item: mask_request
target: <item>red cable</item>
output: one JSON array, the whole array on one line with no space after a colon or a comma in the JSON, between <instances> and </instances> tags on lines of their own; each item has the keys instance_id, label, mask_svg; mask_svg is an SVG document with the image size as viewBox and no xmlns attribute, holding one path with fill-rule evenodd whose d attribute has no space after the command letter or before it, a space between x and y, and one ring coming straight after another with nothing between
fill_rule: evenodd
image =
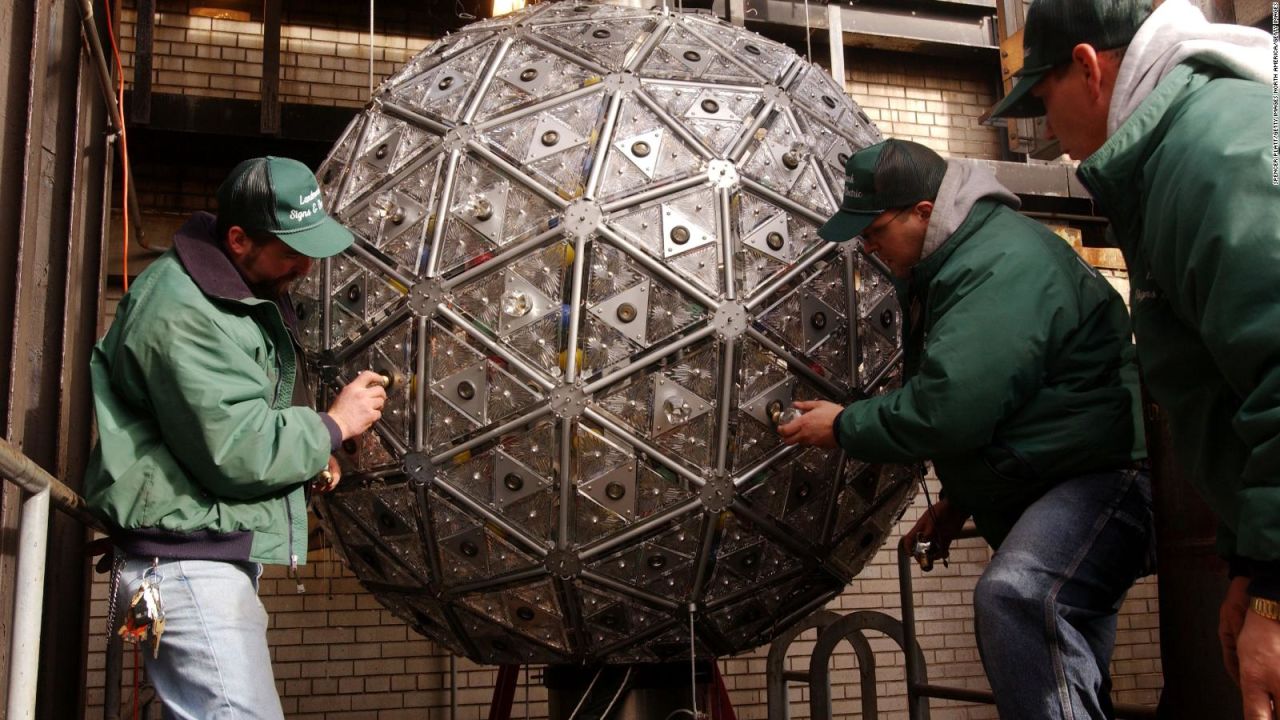
<instances>
[{"instance_id":1,"label":"red cable","mask_svg":"<svg viewBox=\"0 0 1280 720\"><path fill-rule=\"evenodd\" d=\"M128 194L129 163L125 120L123 115L124 93L124 75L112 22L110 7L106 5L110 0L104 0L104 6L107 6L104 15L113 56L117 70L118 88L117 118L120 132L122 175L121 189L122 209L122 238L123 289L127 292L129 283L128 266L129 211Z\"/></svg>"}]
</instances>

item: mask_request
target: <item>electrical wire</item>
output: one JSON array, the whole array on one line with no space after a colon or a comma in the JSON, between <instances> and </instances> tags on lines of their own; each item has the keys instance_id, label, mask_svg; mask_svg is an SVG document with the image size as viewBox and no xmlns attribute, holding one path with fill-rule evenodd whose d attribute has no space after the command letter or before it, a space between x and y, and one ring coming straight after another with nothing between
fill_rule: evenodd
<instances>
[{"instance_id":1,"label":"electrical wire","mask_svg":"<svg viewBox=\"0 0 1280 720\"><path fill-rule=\"evenodd\" d=\"M108 2L104 0L105 11L104 16L117 73L118 89L117 117L120 134L120 153L122 168L121 193L122 221L122 266L123 288L127 293L129 282L128 266L129 234L129 213L128 192L129 162L126 126L123 114L124 100L124 74L112 21L111 9Z\"/></svg>"}]
</instances>

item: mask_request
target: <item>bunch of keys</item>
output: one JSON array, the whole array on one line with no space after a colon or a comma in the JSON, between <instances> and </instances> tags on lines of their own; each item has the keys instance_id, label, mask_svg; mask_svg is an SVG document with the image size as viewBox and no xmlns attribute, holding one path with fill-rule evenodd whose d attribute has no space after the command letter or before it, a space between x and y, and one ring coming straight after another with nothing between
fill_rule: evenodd
<instances>
[{"instance_id":1,"label":"bunch of keys","mask_svg":"<svg viewBox=\"0 0 1280 720\"><path fill-rule=\"evenodd\" d=\"M165 615L159 587L163 577L158 571L158 559L145 571L141 584L133 596L123 622L117 632L124 641L137 645L150 639L154 658L158 656L160 638L164 631Z\"/></svg>"}]
</instances>

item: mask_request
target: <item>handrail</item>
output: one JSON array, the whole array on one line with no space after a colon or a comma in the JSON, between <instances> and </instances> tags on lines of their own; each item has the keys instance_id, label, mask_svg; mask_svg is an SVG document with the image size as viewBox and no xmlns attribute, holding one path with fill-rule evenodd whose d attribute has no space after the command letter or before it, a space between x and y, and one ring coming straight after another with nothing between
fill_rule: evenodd
<instances>
[{"instance_id":1,"label":"handrail","mask_svg":"<svg viewBox=\"0 0 1280 720\"><path fill-rule=\"evenodd\" d=\"M81 523L103 534L107 534L107 528L95 517L89 513L86 501L76 492L43 469L4 438L0 438L0 475L14 483L30 494L35 495L47 489L53 506Z\"/></svg>"}]
</instances>

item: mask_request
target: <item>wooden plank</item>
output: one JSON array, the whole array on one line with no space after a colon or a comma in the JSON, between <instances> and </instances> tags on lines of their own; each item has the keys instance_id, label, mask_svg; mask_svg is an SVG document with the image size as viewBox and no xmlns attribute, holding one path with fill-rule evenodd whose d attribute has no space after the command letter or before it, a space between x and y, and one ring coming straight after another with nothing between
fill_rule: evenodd
<instances>
[{"instance_id":1,"label":"wooden plank","mask_svg":"<svg viewBox=\"0 0 1280 720\"><path fill-rule=\"evenodd\" d=\"M264 8L263 39L263 54L261 88L261 105L260 128L261 133L267 135L278 135L281 127L280 101L279 97L282 0L266 0Z\"/></svg>"},{"instance_id":2,"label":"wooden plank","mask_svg":"<svg viewBox=\"0 0 1280 720\"><path fill-rule=\"evenodd\" d=\"M1082 257L1091 265L1097 268L1123 271L1127 271L1122 252L1117 248L1105 248L1085 247L1078 250Z\"/></svg>"},{"instance_id":3,"label":"wooden plank","mask_svg":"<svg viewBox=\"0 0 1280 720\"><path fill-rule=\"evenodd\" d=\"M130 120L132 124L144 125L150 123L151 111L155 10L155 0L137 0L137 12L134 59L134 71L132 100L130 112Z\"/></svg>"}]
</instances>

